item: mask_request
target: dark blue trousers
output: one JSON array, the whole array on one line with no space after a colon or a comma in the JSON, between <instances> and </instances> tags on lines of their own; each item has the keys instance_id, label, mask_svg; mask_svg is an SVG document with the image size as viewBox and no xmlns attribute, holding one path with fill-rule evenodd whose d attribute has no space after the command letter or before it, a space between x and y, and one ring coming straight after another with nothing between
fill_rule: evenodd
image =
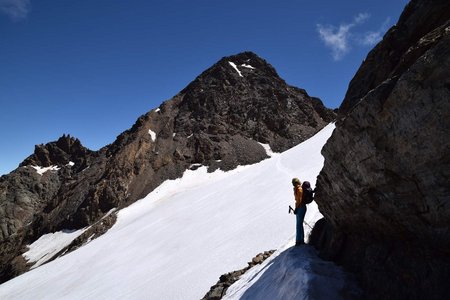
<instances>
[{"instance_id":1,"label":"dark blue trousers","mask_svg":"<svg viewBox=\"0 0 450 300\"><path fill-rule=\"evenodd\" d=\"M303 223L306 212L306 205L302 205L297 209L296 218L296 243L304 243L304 234Z\"/></svg>"}]
</instances>

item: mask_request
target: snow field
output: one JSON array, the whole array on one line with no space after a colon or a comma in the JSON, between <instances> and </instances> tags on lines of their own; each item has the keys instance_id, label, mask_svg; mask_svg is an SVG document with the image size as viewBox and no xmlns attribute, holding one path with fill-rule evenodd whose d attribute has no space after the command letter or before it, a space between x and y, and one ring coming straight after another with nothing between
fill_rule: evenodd
<instances>
[{"instance_id":1,"label":"snow field","mask_svg":"<svg viewBox=\"0 0 450 300\"><path fill-rule=\"evenodd\" d=\"M320 150L334 129L334 125L330 124L309 140L281 154L275 154L270 158L254 165L241 167L229 172L218 171L207 174L205 166L193 171L188 170L181 179L166 181L146 197L118 212L117 222L107 233L75 251L0 285L0 299L109 299L200 299L216 283L220 275L244 267L253 256L265 250L276 249L290 241L295 233L295 217L288 214L288 205L293 205L294 200L291 182L292 177L310 181L313 187L323 164ZM310 204L305 220L312 225L320 216L316 204ZM309 228L305 226L306 233Z\"/></svg>"}]
</instances>

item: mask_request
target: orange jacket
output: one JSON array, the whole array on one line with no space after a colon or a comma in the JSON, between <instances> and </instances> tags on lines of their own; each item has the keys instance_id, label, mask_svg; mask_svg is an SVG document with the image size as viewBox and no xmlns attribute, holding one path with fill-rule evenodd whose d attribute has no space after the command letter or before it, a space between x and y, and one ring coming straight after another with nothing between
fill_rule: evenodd
<instances>
[{"instance_id":1,"label":"orange jacket","mask_svg":"<svg viewBox=\"0 0 450 300\"><path fill-rule=\"evenodd\" d=\"M295 205L295 208L297 208L301 206L302 202L303 191L300 185L296 185L298 186L294 186Z\"/></svg>"}]
</instances>

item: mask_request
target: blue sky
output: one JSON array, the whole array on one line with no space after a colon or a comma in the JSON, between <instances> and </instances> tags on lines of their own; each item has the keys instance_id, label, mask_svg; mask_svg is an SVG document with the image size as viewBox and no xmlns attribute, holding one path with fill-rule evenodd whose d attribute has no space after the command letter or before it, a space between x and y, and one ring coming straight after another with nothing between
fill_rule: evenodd
<instances>
[{"instance_id":1,"label":"blue sky","mask_svg":"<svg viewBox=\"0 0 450 300\"><path fill-rule=\"evenodd\" d=\"M117 135L131 126L139 116L156 107L176 94L203 71L222 57L249 50L258 54L274 66L280 75L289 84L306 89L310 95L321 98L327 107L338 107L344 96L349 82L365 57L389 27L395 24L408 0L357 1L231 0L226 1L206 0L71 0L0 0L0 175L14 170L20 162L34 151L34 145L53 141L65 133L79 138L86 147L95 150L114 141Z\"/></svg>"}]
</instances>

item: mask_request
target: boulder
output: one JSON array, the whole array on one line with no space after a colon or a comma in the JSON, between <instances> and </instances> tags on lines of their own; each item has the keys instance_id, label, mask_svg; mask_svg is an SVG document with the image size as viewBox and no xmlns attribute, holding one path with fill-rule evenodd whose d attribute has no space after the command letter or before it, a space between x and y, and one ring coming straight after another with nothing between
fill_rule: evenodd
<instances>
[{"instance_id":1,"label":"boulder","mask_svg":"<svg viewBox=\"0 0 450 300\"><path fill-rule=\"evenodd\" d=\"M395 27L390 29L380 43L371 51L351 82L348 91L339 111L337 127L322 151L326 161L317 181L315 200L327 221L319 222L310 240L321 252L323 256L336 261L357 273L369 298L420 299L424 298L441 299L448 296L450 289L446 281L450 274L450 135L450 3L446 1L410 1Z\"/></svg>"}]
</instances>

